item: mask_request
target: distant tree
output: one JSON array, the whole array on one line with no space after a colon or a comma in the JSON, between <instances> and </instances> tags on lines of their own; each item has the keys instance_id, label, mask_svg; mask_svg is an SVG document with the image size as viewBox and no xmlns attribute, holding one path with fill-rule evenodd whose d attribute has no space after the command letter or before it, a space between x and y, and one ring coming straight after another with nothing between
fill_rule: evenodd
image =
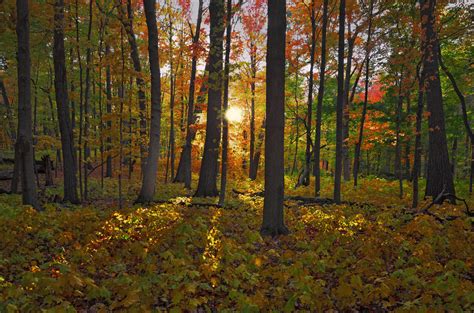
<instances>
[{"instance_id":1,"label":"distant tree","mask_svg":"<svg viewBox=\"0 0 474 313\"><path fill-rule=\"evenodd\" d=\"M284 115L285 107L285 56L286 34L286 0L268 0L268 7L267 54L266 61L267 65L266 76L266 119L265 132L265 181L264 200L263 221L261 229L262 235L268 235L275 236L281 234L286 234L289 232L284 223L284 209L283 205L284 197L284 135L285 119Z\"/></svg>"}]
</instances>

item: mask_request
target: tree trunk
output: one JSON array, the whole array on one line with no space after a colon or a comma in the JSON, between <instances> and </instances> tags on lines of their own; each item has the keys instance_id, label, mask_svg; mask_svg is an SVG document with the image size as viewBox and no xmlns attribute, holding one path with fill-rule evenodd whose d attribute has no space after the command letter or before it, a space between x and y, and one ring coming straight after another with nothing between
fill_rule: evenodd
<instances>
[{"instance_id":1,"label":"tree trunk","mask_svg":"<svg viewBox=\"0 0 474 313\"><path fill-rule=\"evenodd\" d=\"M326 65L326 43L328 19L328 0L324 0L323 7L323 20L322 31L321 54L321 58L319 83L317 104L316 121L316 130L314 148L314 155L315 161L314 165L315 185L315 196L318 197L320 196L321 173L320 165L321 145L321 133L322 113L322 109L324 93L324 89Z\"/></svg>"},{"instance_id":2,"label":"tree trunk","mask_svg":"<svg viewBox=\"0 0 474 313\"><path fill-rule=\"evenodd\" d=\"M429 114L429 143L428 174L425 195L437 198L439 203L447 199L451 202L456 202L454 197L455 191L452 173L450 167L446 136L443 104L441 86L439 76L438 62L439 58L439 48L437 35L435 27L435 0L422 0L420 8L421 12L423 67L425 78L425 90ZM438 197L443 192L451 194L445 197Z\"/></svg>"},{"instance_id":3,"label":"tree trunk","mask_svg":"<svg viewBox=\"0 0 474 313\"><path fill-rule=\"evenodd\" d=\"M146 135L146 106L145 83L141 75L142 72L137 43L133 27L133 13L131 0L127 0L127 18L125 17L125 13L122 5L120 1L118 3L119 16L127 35L128 40L130 47L130 55L136 75L135 79L138 90L139 113L140 137L140 142L143 142ZM140 154L142 174L143 176L144 171L146 147L143 143L140 143Z\"/></svg>"},{"instance_id":4,"label":"tree trunk","mask_svg":"<svg viewBox=\"0 0 474 313\"><path fill-rule=\"evenodd\" d=\"M191 162L192 142L194 138L195 132L191 127L196 121L196 111L194 103L195 83L197 68L198 55L197 54L197 46L199 43L201 28L203 5L203 0L199 0L198 14L197 19L196 28L193 37L193 52L191 64L191 73L189 89L188 104L185 145L183 146L177 171L174 182L184 182L186 188L191 189Z\"/></svg>"},{"instance_id":5,"label":"tree trunk","mask_svg":"<svg viewBox=\"0 0 474 313\"><path fill-rule=\"evenodd\" d=\"M365 67L365 89L364 100L361 117L358 139L356 143L354 158L353 170L354 186L357 186L358 182L358 175L360 164L360 157L363 138L363 133L365 120L367 112L368 98L369 87L370 67L370 49L372 30L373 4L373 0L370 0L369 9L369 22L367 36L367 41L365 47L366 52Z\"/></svg>"},{"instance_id":6,"label":"tree trunk","mask_svg":"<svg viewBox=\"0 0 474 313\"><path fill-rule=\"evenodd\" d=\"M403 84L403 69L401 74L400 72L397 109L396 112L396 146L395 165L395 169L396 175L399 181L399 198L402 199L403 197L403 178L402 173L401 138L400 134L401 130L402 111L403 101L403 96L402 92Z\"/></svg>"},{"instance_id":7,"label":"tree trunk","mask_svg":"<svg viewBox=\"0 0 474 313\"><path fill-rule=\"evenodd\" d=\"M169 63L170 67L169 71L170 75L170 103L169 101L170 118L169 122L170 126L169 138L170 158L170 174L171 180L174 176L175 172L174 168L175 162L175 127L174 114L175 96L176 74L174 67L173 44L173 18L171 15L172 3L170 0L169 5L170 5L169 12L169 31L168 35L169 45Z\"/></svg>"},{"instance_id":8,"label":"tree trunk","mask_svg":"<svg viewBox=\"0 0 474 313\"><path fill-rule=\"evenodd\" d=\"M209 64L207 61L205 68L203 76L203 82L198 93L197 102L195 106L193 100L192 108L188 104L188 110L193 110L188 112L188 120L186 138L186 142L181 154L180 160L175 179L175 182L184 182L186 188L190 189L191 185L192 153L192 143L195 138L196 134L196 129L193 128L193 126L196 122L198 113L202 112L201 106L206 100L205 94L207 93L207 80L209 68ZM193 99L194 97L194 86L193 88Z\"/></svg>"},{"instance_id":9,"label":"tree trunk","mask_svg":"<svg viewBox=\"0 0 474 313\"><path fill-rule=\"evenodd\" d=\"M257 72L256 57L257 59L256 52L256 43L251 39L250 48L251 78L250 88L251 86L251 101L250 124L250 130L249 165L249 177L252 181L256 178L251 174L256 173L256 164L254 164L255 144L255 100L256 78Z\"/></svg>"},{"instance_id":10,"label":"tree trunk","mask_svg":"<svg viewBox=\"0 0 474 313\"><path fill-rule=\"evenodd\" d=\"M18 159L15 155L15 161L19 161L21 165L22 203L33 207L38 210L42 210L37 198L37 194L35 180L33 144L31 102L31 71L30 48L30 35L29 8L27 0L16 0L17 10L17 22L16 29L18 44L17 56L18 60L18 65L17 69L18 77L18 135L15 152L19 154Z\"/></svg>"},{"instance_id":11,"label":"tree trunk","mask_svg":"<svg viewBox=\"0 0 474 313\"><path fill-rule=\"evenodd\" d=\"M111 72L110 65L106 65L106 112L108 116L106 126L109 133L112 131L112 123L111 119L112 107L112 95L111 76ZM105 176L111 178L113 174L112 163L111 151L112 141L110 134L106 137L106 152L107 156L106 161L106 171ZM107 43L106 47L106 51L105 53L107 59L110 54L110 47Z\"/></svg>"},{"instance_id":12,"label":"tree trunk","mask_svg":"<svg viewBox=\"0 0 474 313\"><path fill-rule=\"evenodd\" d=\"M218 160L220 141L221 110L222 96L222 68L224 20L224 0L211 0L209 8L210 14L210 33L209 68L208 103L207 113L206 136L204 148L204 153L201 166L197 190L194 196L217 196L218 192L216 184L218 172Z\"/></svg>"},{"instance_id":13,"label":"tree trunk","mask_svg":"<svg viewBox=\"0 0 474 313\"><path fill-rule=\"evenodd\" d=\"M261 234L275 236L281 234L286 234L289 232L284 223L284 210L283 206L284 196L284 131L285 123L284 119L285 103L285 54L286 32L286 0L268 0L268 7L267 53L266 58L267 67L266 74L266 108L265 149L265 182L264 199L263 220L261 230Z\"/></svg>"},{"instance_id":14,"label":"tree trunk","mask_svg":"<svg viewBox=\"0 0 474 313\"><path fill-rule=\"evenodd\" d=\"M90 78L91 65L92 61L91 42L92 22L93 16L93 0L89 0L89 19L87 40L86 61L85 86L84 120L84 175L84 199L87 200L88 198L88 169L90 166L89 160L90 156L90 149L88 144L89 138L90 116L90 89L91 85Z\"/></svg>"},{"instance_id":15,"label":"tree trunk","mask_svg":"<svg viewBox=\"0 0 474 313\"><path fill-rule=\"evenodd\" d=\"M67 83L67 79L65 63L64 40L64 0L55 0L55 7L54 21L56 26L54 28L54 42L53 53L55 80L56 99L58 114L58 119L60 128L63 159L64 187L64 201L68 201L72 203L79 203L77 192L76 169L74 158L74 154L73 135L71 129Z\"/></svg>"},{"instance_id":16,"label":"tree trunk","mask_svg":"<svg viewBox=\"0 0 474 313\"><path fill-rule=\"evenodd\" d=\"M440 45L439 48L439 62L441 67L449 79L460 101L464 126L465 124L466 131L471 142L471 147L474 147L474 134L470 126L470 125L467 113L467 108L465 98L458 86L453 76L443 62L441 52ZM470 193L472 193L473 185L474 160L474 148L473 148L471 160L470 165L470 182L469 187Z\"/></svg>"},{"instance_id":17,"label":"tree trunk","mask_svg":"<svg viewBox=\"0 0 474 313\"><path fill-rule=\"evenodd\" d=\"M421 152L422 148L421 139L422 124L423 116L423 98L424 94L423 90L424 82L424 78L421 72L418 76L418 97L417 101L416 122L416 132L414 157L413 172L412 177L413 175L413 191L412 208L416 208L418 206L419 190L419 183L418 183L421 170Z\"/></svg>"},{"instance_id":18,"label":"tree trunk","mask_svg":"<svg viewBox=\"0 0 474 313\"><path fill-rule=\"evenodd\" d=\"M341 179L342 169L343 147L343 122L344 90L344 45L345 15L345 0L340 0L339 13L339 27L338 56L337 93L336 116L336 156L335 169L334 192L334 200L337 204L341 202Z\"/></svg>"},{"instance_id":19,"label":"tree trunk","mask_svg":"<svg viewBox=\"0 0 474 313\"><path fill-rule=\"evenodd\" d=\"M144 4L146 20L148 32L148 48L150 68L151 78L151 116L150 137L147 161L146 161L141 190L136 202L148 202L153 200L156 187L156 178L160 148L161 103L160 95L161 89L159 60L158 41L158 34L156 18L155 0L145 0Z\"/></svg>"},{"instance_id":20,"label":"tree trunk","mask_svg":"<svg viewBox=\"0 0 474 313\"><path fill-rule=\"evenodd\" d=\"M310 183L311 154L311 139L312 119L313 93L314 71L314 67L316 44L316 10L314 0L312 0L310 6L311 4L311 37L310 42L311 46L310 51L310 65L309 78L308 89L307 112L306 135L305 167L305 176L303 180L303 184L307 187Z\"/></svg>"},{"instance_id":21,"label":"tree trunk","mask_svg":"<svg viewBox=\"0 0 474 313\"><path fill-rule=\"evenodd\" d=\"M357 31L352 37L350 29L350 23L348 23L348 45L347 60L345 76L344 88L344 92L343 123L343 175L344 181L350 181L350 169L349 142L349 135L350 103L350 90L351 72L354 44L357 37Z\"/></svg>"},{"instance_id":22,"label":"tree trunk","mask_svg":"<svg viewBox=\"0 0 474 313\"><path fill-rule=\"evenodd\" d=\"M224 92L222 114L223 127L222 142L222 150L221 173L221 181L219 197L219 205L224 206L227 179L228 146L229 136L229 127L227 118L225 118L225 114L228 108L229 88L229 70L230 60L232 28L232 0L227 0L226 15L226 38L224 66Z\"/></svg>"}]
</instances>

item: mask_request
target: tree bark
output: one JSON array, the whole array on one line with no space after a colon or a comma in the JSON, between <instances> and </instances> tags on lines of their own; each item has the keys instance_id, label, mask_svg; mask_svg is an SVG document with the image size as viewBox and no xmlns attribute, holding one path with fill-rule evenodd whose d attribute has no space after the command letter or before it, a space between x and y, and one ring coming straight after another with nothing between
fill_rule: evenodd
<instances>
[{"instance_id":1,"label":"tree bark","mask_svg":"<svg viewBox=\"0 0 474 313\"><path fill-rule=\"evenodd\" d=\"M161 89L159 60L158 41L158 34L156 18L155 0L145 0L144 4L146 20L148 32L148 47L151 78L151 118L150 137L147 161L146 161L141 190L136 202L142 203L152 201L153 199L156 187L156 178L160 148L161 103L160 95Z\"/></svg>"},{"instance_id":2,"label":"tree bark","mask_svg":"<svg viewBox=\"0 0 474 313\"><path fill-rule=\"evenodd\" d=\"M310 51L310 66L308 88L307 112L306 135L305 167L305 176L303 180L303 184L307 187L310 183L311 154L311 139L312 119L313 95L314 73L314 67L316 44L316 10L314 0L312 0L310 6L311 4L311 37L310 42L311 46Z\"/></svg>"},{"instance_id":3,"label":"tree bark","mask_svg":"<svg viewBox=\"0 0 474 313\"><path fill-rule=\"evenodd\" d=\"M55 4L54 25L55 23L54 34L53 59L54 63L56 99L61 137L63 160L64 186L64 201L68 201L72 203L79 203L77 192L76 167L74 159L74 149L69 110L69 106L66 69L65 64L64 39L64 0L56 0Z\"/></svg>"},{"instance_id":4,"label":"tree bark","mask_svg":"<svg viewBox=\"0 0 474 313\"><path fill-rule=\"evenodd\" d=\"M421 12L422 40L423 66L425 81L425 91L428 107L430 113L429 120L429 143L428 174L425 194L435 199L441 204L446 198L451 202L455 202L455 191L448 153L445 126L445 122L442 95L438 66L439 56L439 47L437 35L435 27L435 0L422 0L420 8ZM437 197L443 192L450 194L449 196Z\"/></svg>"},{"instance_id":5,"label":"tree bark","mask_svg":"<svg viewBox=\"0 0 474 313\"><path fill-rule=\"evenodd\" d=\"M423 90L424 82L423 72L418 75L418 97L417 101L416 122L416 130L414 158L413 171L413 191L412 208L416 208L418 206L419 190L419 178L421 171L421 152L422 148L421 139L422 124L423 116L423 104L424 94Z\"/></svg>"},{"instance_id":6,"label":"tree bark","mask_svg":"<svg viewBox=\"0 0 474 313\"><path fill-rule=\"evenodd\" d=\"M400 72L397 109L396 110L396 146L395 165L395 169L396 175L399 181L399 198L402 199L403 197L403 178L402 167L401 144L401 138L400 134L401 130L403 99L404 99L402 92L403 84L403 69L401 74Z\"/></svg>"},{"instance_id":7,"label":"tree bark","mask_svg":"<svg viewBox=\"0 0 474 313\"><path fill-rule=\"evenodd\" d=\"M194 138L195 131L191 128L196 119L194 101L196 73L197 71L197 63L198 59L197 50L198 47L201 29L203 5L203 0L199 0L199 3L196 27L193 37L193 52L191 64L191 72L189 89L188 104L185 145L183 146L174 182L184 182L186 188L191 189L191 162L192 142Z\"/></svg>"},{"instance_id":8,"label":"tree bark","mask_svg":"<svg viewBox=\"0 0 474 313\"><path fill-rule=\"evenodd\" d=\"M314 149L314 155L315 161L314 165L315 185L315 196L318 197L320 196L321 172L320 163L321 147L321 134L322 112L322 108L324 96L324 91L326 64L326 49L328 17L328 0L324 0L323 7L323 19L322 32L321 51L320 78L318 91L318 95L316 113L316 129Z\"/></svg>"},{"instance_id":9,"label":"tree bark","mask_svg":"<svg viewBox=\"0 0 474 313\"><path fill-rule=\"evenodd\" d=\"M90 116L90 105L91 99L90 95L91 79L91 65L92 61L91 40L92 27L93 17L93 0L89 0L89 19L87 40L86 61L85 86L85 92L84 99L85 97L84 108L84 170L84 199L87 200L88 198L88 169L90 165L89 161L90 155L90 149L88 144L89 138Z\"/></svg>"},{"instance_id":10,"label":"tree bark","mask_svg":"<svg viewBox=\"0 0 474 313\"><path fill-rule=\"evenodd\" d=\"M334 200L337 204L341 202L341 178L342 170L343 148L343 122L344 90L344 44L345 14L345 0L340 0L339 12L338 53L338 63L337 86L336 122L336 156L335 169L334 192Z\"/></svg>"},{"instance_id":11,"label":"tree bark","mask_svg":"<svg viewBox=\"0 0 474 313\"><path fill-rule=\"evenodd\" d=\"M268 235L275 236L281 234L286 234L289 232L284 223L284 210L283 206L284 196L284 130L285 122L284 118L285 104L285 54L286 32L286 0L268 0L268 9L267 51L266 60L267 65L266 76L266 108L265 149L265 181L264 200L263 219L262 226L260 231L262 235Z\"/></svg>"},{"instance_id":12,"label":"tree bark","mask_svg":"<svg viewBox=\"0 0 474 313\"><path fill-rule=\"evenodd\" d=\"M38 210L42 210L37 198L35 178L34 163L32 124L31 99L31 70L30 47L30 35L29 8L27 0L16 0L17 10L17 22L16 29L18 44L17 56L18 60L18 66L17 70L18 76L18 136L16 144L15 154L19 154L18 159L15 155L15 161L21 162L22 203L33 207Z\"/></svg>"},{"instance_id":13,"label":"tree bark","mask_svg":"<svg viewBox=\"0 0 474 313\"><path fill-rule=\"evenodd\" d=\"M117 3L118 7L120 20L127 34L128 41L130 46L130 55L136 75L135 79L138 90L139 114L140 127L139 131L140 135L140 152L142 175L144 171L146 147L142 142L146 135L146 106L145 83L141 75L142 72L137 43L136 42L133 26L133 13L131 0L127 0L127 17L125 17L125 13L122 5L120 1Z\"/></svg>"},{"instance_id":14,"label":"tree bark","mask_svg":"<svg viewBox=\"0 0 474 313\"><path fill-rule=\"evenodd\" d=\"M369 88L370 66L370 50L372 30L373 6L373 0L370 0L369 9L369 22L367 34L367 41L365 47L366 51L365 68L365 89L364 100L361 117L358 139L356 143L355 151L354 156L353 175L354 181L354 186L357 186L358 182L358 175L360 164L360 157L363 138L363 133L366 115L367 114L368 96Z\"/></svg>"},{"instance_id":15,"label":"tree bark","mask_svg":"<svg viewBox=\"0 0 474 313\"><path fill-rule=\"evenodd\" d=\"M112 126L112 122L110 116L112 112L112 95L111 76L111 72L110 65L106 65L106 112L108 116L106 124L108 132L111 132ZM106 139L106 155L107 153L106 162L106 171L105 176L111 178L113 175L112 163L111 150L112 140L109 134ZM106 51L105 53L107 59L110 54L110 47L107 43L106 47Z\"/></svg>"},{"instance_id":16,"label":"tree bark","mask_svg":"<svg viewBox=\"0 0 474 313\"><path fill-rule=\"evenodd\" d=\"M198 186L195 196L205 197L218 195L217 185L218 165L218 161L220 141L221 110L222 98L222 61L223 57L224 9L224 0L211 0L209 8L210 14L210 39L209 62L208 101L207 115L206 134L204 149L204 153L201 165Z\"/></svg>"},{"instance_id":17,"label":"tree bark","mask_svg":"<svg viewBox=\"0 0 474 313\"><path fill-rule=\"evenodd\" d=\"M231 48L232 26L232 0L227 0L226 13L226 43L225 47L224 70L224 92L222 114L223 127L222 130L223 131L222 138L222 149L221 172L221 183L220 188L219 199L218 203L222 206L224 205L227 180L228 145L229 129L228 121L224 114L227 112L228 107L229 89L229 74L230 56Z\"/></svg>"}]
</instances>

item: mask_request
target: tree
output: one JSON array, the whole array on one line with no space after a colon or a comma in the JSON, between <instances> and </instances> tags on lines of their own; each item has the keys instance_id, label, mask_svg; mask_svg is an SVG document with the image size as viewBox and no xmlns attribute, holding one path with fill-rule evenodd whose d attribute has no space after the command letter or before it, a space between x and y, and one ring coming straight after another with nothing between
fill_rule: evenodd
<instances>
[{"instance_id":1,"label":"tree","mask_svg":"<svg viewBox=\"0 0 474 313\"><path fill-rule=\"evenodd\" d=\"M192 50L191 73L189 88L188 105L186 129L186 134L185 143L182 150L176 176L173 182L184 182L186 188L191 189L191 164L192 142L195 136L195 132L192 128L196 120L195 107L194 101L196 74L197 70L198 52L198 47L200 38L203 8L203 0L199 0L196 28L192 36ZM206 68L208 67L206 63Z\"/></svg>"},{"instance_id":2,"label":"tree","mask_svg":"<svg viewBox=\"0 0 474 313\"><path fill-rule=\"evenodd\" d=\"M262 235L268 235L275 236L281 234L286 234L289 232L284 223L284 210L283 206L284 194L284 129L285 123L284 119L285 103L285 55L286 33L286 0L268 0L268 7L267 53L266 60L267 65L266 78L267 83L266 88L266 106L265 151L265 183L264 198L263 221L261 229Z\"/></svg>"},{"instance_id":3,"label":"tree","mask_svg":"<svg viewBox=\"0 0 474 313\"><path fill-rule=\"evenodd\" d=\"M364 126L367 112L367 108L369 91L370 65L370 50L372 31L373 5L374 0L370 0L369 7L369 15L368 17L369 21L367 33L367 40L365 46L366 57L365 60L365 88L364 99L359 130L358 139L356 143L355 149L353 170L354 186L357 186L358 182L358 175L360 164L360 158L363 136Z\"/></svg>"},{"instance_id":4,"label":"tree","mask_svg":"<svg viewBox=\"0 0 474 313\"><path fill-rule=\"evenodd\" d=\"M221 108L222 101L223 53L224 13L224 0L211 0L209 8L210 14L210 39L209 62L208 99L206 133L204 148L204 153L201 165L197 190L194 196L217 196L218 192L217 188L218 160L220 142Z\"/></svg>"},{"instance_id":5,"label":"tree","mask_svg":"<svg viewBox=\"0 0 474 313\"><path fill-rule=\"evenodd\" d=\"M339 204L341 200L341 179L342 169L343 147L343 117L344 95L344 46L345 4L345 0L340 0L339 13L339 22L338 45L338 63L337 86L336 120L336 155L335 168L334 191L334 201Z\"/></svg>"},{"instance_id":6,"label":"tree","mask_svg":"<svg viewBox=\"0 0 474 313\"><path fill-rule=\"evenodd\" d=\"M127 17L125 17L125 13L121 1L118 1L119 18L127 34L128 41L130 46L130 55L136 75L135 79L138 90L139 113L140 127L140 135L141 139L145 138L147 125L146 124L146 106L145 83L141 75L142 71L141 66L136 38L133 26L133 10L131 0L127 0ZM142 175L144 171L146 149L144 144L140 144L140 152Z\"/></svg>"},{"instance_id":7,"label":"tree","mask_svg":"<svg viewBox=\"0 0 474 313\"><path fill-rule=\"evenodd\" d=\"M41 210L37 197L34 166L34 158L32 136L31 89L31 70L30 47L30 34L29 11L28 0L16 0L17 10L17 20L16 28L18 44L18 54L17 52L18 63L18 128L15 152L15 161L20 161L19 167L21 172L22 198L23 204L31 205L36 209Z\"/></svg>"},{"instance_id":8,"label":"tree","mask_svg":"<svg viewBox=\"0 0 474 313\"><path fill-rule=\"evenodd\" d=\"M322 112L322 108L324 93L325 76L326 66L326 52L328 20L328 0L324 0L323 7L323 23L322 28L321 51L321 58L320 69L319 82L317 103L316 114L316 128L314 148L314 155L315 161L314 165L315 185L315 196L318 197L320 196L320 189L321 173L320 168L321 134Z\"/></svg>"},{"instance_id":9,"label":"tree","mask_svg":"<svg viewBox=\"0 0 474 313\"><path fill-rule=\"evenodd\" d=\"M142 203L152 201L155 192L156 184L156 178L160 148L161 105L160 92L161 94L161 88L158 45L158 35L156 17L155 0L144 0L144 4L146 20L148 32L148 48L151 78L151 115L150 138L148 150L148 154L143 175L142 185L140 193L136 202Z\"/></svg>"},{"instance_id":10,"label":"tree","mask_svg":"<svg viewBox=\"0 0 474 313\"><path fill-rule=\"evenodd\" d=\"M54 31L53 35L54 39L53 51L54 69L55 77L54 82L56 94L56 100L58 115L58 119L61 137L61 142L63 158L64 192L64 201L68 201L72 203L79 203L77 192L76 167L74 154L73 135L71 127L67 83L67 79L65 62L64 39L64 0L56 0L54 6L55 10L54 17Z\"/></svg>"},{"instance_id":11,"label":"tree","mask_svg":"<svg viewBox=\"0 0 474 313\"><path fill-rule=\"evenodd\" d=\"M311 140L312 118L313 97L314 69L315 56L316 46L316 11L315 2L316 1L312 0L310 4L310 18L311 24L310 47L310 66L308 88L307 110L306 133L306 145L305 162L304 177L303 182L307 187L310 182L310 176L311 154Z\"/></svg>"},{"instance_id":12,"label":"tree","mask_svg":"<svg viewBox=\"0 0 474 313\"><path fill-rule=\"evenodd\" d=\"M224 89L223 106L222 110L223 116L222 120L223 120L222 150L221 173L221 183L219 197L219 203L222 207L224 205L227 179L228 146L229 136L229 127L227 118L225 117L225 113L228 109L229 91L229 73L231 45L232 31L232 19L233 15L232 10L232 0L227 0L226 11L226 39L224 65Z\"/></svg>"},{"instance_id":13,"label":"tree","mask_svg":"<svg viewBox=\"0 0 474 313\"><path fill-rule=\"evenodd\" d=\"M446 199L452 202L455 201L455 191L448 153L445 125L445 121L441 88L438 65L439 59L439 47L436 28L435 27L435 0L422 0L420 8L422 33L422 46L424 79L424 86L429 116L429 122L428 167L428 174L425 195L433 197L438 203L442 203ZM441 193L450 195L438 197Z\"/></svg>"}]
</instances>

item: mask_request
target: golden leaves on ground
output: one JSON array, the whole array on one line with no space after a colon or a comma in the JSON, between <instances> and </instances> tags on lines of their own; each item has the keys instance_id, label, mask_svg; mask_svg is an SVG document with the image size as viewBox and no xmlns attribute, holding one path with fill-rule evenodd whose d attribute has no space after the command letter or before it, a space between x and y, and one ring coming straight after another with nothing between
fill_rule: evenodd
<instances>
[{"instance_id":1,"label":"golden leaves on ground","mask_svg":"<svg viewBox=\"0 0 474 313\"><path fill-rule=\"evenodd\" d=\"M3 235L0 241L0 312L35 312L39 308L56 312L75 311L105 312L109 310L138 312L157 311L199 311L203 310L262 311L273 309L280 311L343 311L354 310L411 312L416 311L468 311L473 309L474 299L473 268L474 264L472 220L464 215L460 206L444 205L431 208L440 216L460 216L441 225L433 216L411 214L396 195L397 184L376 180L364 182L358 190L348 190L344 195L365 205L303 205L294 201L286 201L286 218L291 235L275 238L262 238L258 232L262 216L262 198L242 194L229 199L230 208L198 207L187 197L175 198L168 203L141 207L129 207L119 213L114 206L99 203L100 207L77 207L69 210L51 204L43 214L20 206L16 196L0 196L0 231ZM377 196L376 189L385 196Z\"/></svg>"}]
</instances>

